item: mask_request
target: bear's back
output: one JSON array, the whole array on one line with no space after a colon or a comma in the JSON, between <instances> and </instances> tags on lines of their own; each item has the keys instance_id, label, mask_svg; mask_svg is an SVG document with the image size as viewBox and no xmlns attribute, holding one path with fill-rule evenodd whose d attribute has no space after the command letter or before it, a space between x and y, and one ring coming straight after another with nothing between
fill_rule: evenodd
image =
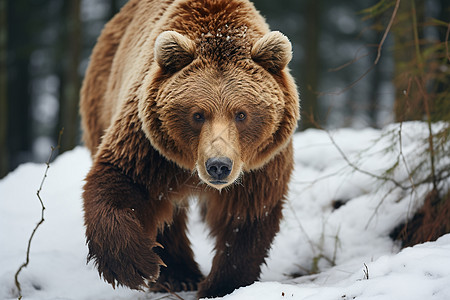
<instances>
[{"instance_id":1,"label":"bear's back","mask_svg":"<svg viewBox=\"0 0 450 300\"><path fill-rule=\"evenodd\" d=\"M101 33L91 55L90 61L83 84L80 97L80 113L82 117L83 139L87 148L94 155L101 141L101 137L110 124L115 113L120 105L120 99L124 99L124 95L129 89L133 75L137 74L136 69L143 57L139 60L142 50L138 42L145 42L145 38L152 30L151 23L156 23L166 9L173 1L147 0L130 0L105 26ZM150 47L149 52L152 52Z\"/></svg>"}]
</instances>

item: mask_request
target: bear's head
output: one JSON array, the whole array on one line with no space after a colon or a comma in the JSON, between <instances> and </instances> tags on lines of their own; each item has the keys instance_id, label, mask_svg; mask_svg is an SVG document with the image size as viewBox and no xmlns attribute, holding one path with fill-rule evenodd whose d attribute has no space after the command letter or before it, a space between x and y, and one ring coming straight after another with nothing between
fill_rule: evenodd
<instances>
[{"instance_id":1,"label":"bear's head","mask_svg":"<svg viewBox=\"0 0 450 300\"><path fill-rule=\"evenodd\" d=\"M237 181L242 173L254 170L262 167L287 146L296 127L299 116L298 96L295 84L286 67L291 58L291 44L285 36L278 32L271 32L255 40L246 51L244 45L237 45L242 51L238 54L235 48L223 49L223 53L213 52L221 50L220 45L206 55L202 42L196 41L173 31L165 31L159 35L155 42L154 51L154 65L150 70L142 87L139 102L139 113L143 129L152 144L162 155L186 169L197 172L201 180L210 186L219 190ZM227 37L222 37L223 43L227 43Z\"/></svg>"}]
</instances>

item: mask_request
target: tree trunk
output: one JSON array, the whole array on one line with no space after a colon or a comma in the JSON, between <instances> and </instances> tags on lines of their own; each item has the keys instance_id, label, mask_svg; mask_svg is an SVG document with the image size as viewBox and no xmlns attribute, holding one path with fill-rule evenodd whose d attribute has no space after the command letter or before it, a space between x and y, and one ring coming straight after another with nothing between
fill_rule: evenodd
<instances>
[{"instance_id":1,"label":"tree trunk","mask_svg":"<svg viewBox=\"0 0 450 300\"><path fill-rule=\"evenodd\" d=\"M120 8L118 7L117 2L116 0L110 0L110 7L109 16L109 20L116 15Z\"/></svg>"},{"instance_id":2,"label":"tree trunk","mask_svg":"<svg viewBox=\"0 0 450 300\"><path fill-rule=\"evenodd\" d=\"M7 113L8 107L7 103L8 99L7 94L7 28L7 0L0 0L0 178L2 178L8 173L9 169L7 145L7 133L8 117Z\"/></svg>"},{"instance_id":3,"label":"tree trunk","mask_svg":"<svg viewBox=\"0 0 450 300\"><path fill-rule=\"evenodd\" d=\"M35 49L33 42L33 36L30 29L30 25L34 21L31 17L24 20L25 11L27 8L25 1L7 1L8 35L7 53L12 53L11 57L8 57L7 100L7 123L7 137L8 141L6 146L9 155L8 162L10 171L20 164L31 159L31 153L32 141L31 137L32 119L30 111L31 103L30 85L31 80L30 75L30 55Z\"/></svg>"},{"instance_id":4,"label":"tree trunk","mask_svg":"<svg viewBox=\"0 0 450 300\"><path fill-rule=\"evenodd\" d=\"M64 127L64 132L61 139L61 152L73 149L78 144L79 136L79 126L78 109L80 82L80 77L78 73L78 69L80 61L81 49L81 31L80 8L80 0L72 0L68 2L67 15L67 40L65 44L64 54L66 52L67 61L63 68L62 90L60 102L60 113L59 128L57 128L57 133Z\"/></svg>"},{"instance_id":5,"label":"tree trunk","mask_svg":"<svg viewBox=\"0 0 450 300\"><path fill-rule=\"evenodd\" d=\"M305 58L301 76L303 85L301 92L302 117L301 124L302 129L316 127L315 125L318 120L318 102L317 95L320 67L320 59L319 46L320 32L321 0L308 0L306 3L306 23L308 27L305 34Z\"/></svg>"},{"instance_id":6,"label":"tree trunk","mask_svg":"<svg viewBox=\"0 0 450 300\"><path fill-rule=\"evenodd\" d=\"M367 113L369 118L369 126L374 128L378 128L378 110L380 109L378 100L382 78L381 65L380 67L381 61L379 61L377 65L374 66L371 83L369 95L369 101ZM376 45L381 42L384 33L380 31L376 31L374 45ZM374 18L374 25L381 24L381 16L379 16ZM375 62L377 55L378 51L374 51L374 53L371 58Z\"/></svg>"}]
</instances>

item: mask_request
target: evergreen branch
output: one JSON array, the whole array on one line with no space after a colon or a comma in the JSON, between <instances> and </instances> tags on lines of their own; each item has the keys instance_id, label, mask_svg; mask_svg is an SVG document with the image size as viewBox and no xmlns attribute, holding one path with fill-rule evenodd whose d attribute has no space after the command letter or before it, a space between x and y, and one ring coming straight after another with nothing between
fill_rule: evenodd
<instances>
[{"instance_id":1,"label":"evergreen branch","mask_svg":"<svg viewBox=\"0 0 450 300\"><path fill-rule=\"evenodd\" d=\"M421 72L422 74L423 72L423 60L422 55L420 50L419 33L417 18L417 14L416 10L415 1L413 0L411 2L412 17L413 27L413 29L414 43L417 61L418 61L418 67L420 68Z\"/></svg>"},{"instance_id":2,"label":"evergreen branch","mask_svg":"<svg viewBox=\"0 0 450 300\"><path fill-rule=\"evenodd\" d=\"M48 171L50 167L50 163L56 150L60 148L61 139L64 129L63 127L59 133L57 147L51 147L50 155L46 163L46 168L40 185L38 190L36 194L38 198L41 205L41 220L37 223L30 236L28 242L26 254L26 258L25 262L21 265L15 274L15 284L17 288L18 292L18 299L21 300L22 298L22 292L21 285L18 278L20 273L22 269L28 266L30 259L30 255L31 243L34 236L37 230L44 221L45 220L44 215L45 207L42 199L39 193L42 191L43 185L47 176Z\"/></svg>"},{"instance_id":3,"label":"evergreen branch","mask_svg":"<svg viewBox=\"0 0 450 300\"><path fill-rule=\"evenodd\" d=\"M422 94L424 101L423 100L425 110L427 117L427 122L429 134L428 135L428 139L430 154L431 172L431 176L433 179L432 181L433 185L433 189L437 191L437 182L435 166L435 157L434 148L433 135L431 121L431 114L429 104L430 101L427 93L425 90L424 86L419 80L416 76L415 80L421 94Z\"/></svg>"},{"instance_id":4,"label":"evergreen branch","mask_svg":"<svg viewBox=\"0 0 450 300\"><path fill-rule=\"evenodd\" d=\"M359 14L362 14L371 15L366 18L372 17L375 17L380 15L383 14L383 13L394 5L391 1L381 0L374 5L368 8L364 9L359 12Z\"/></svg>"},{"instance_id":5,"label":"evergreen branch","mask_svg":"<svg viewBox=\"0 0 450 300\"><path fill-rule=\"evenodd\" d=\"M448 41L449 43L450 27L450 22L447 27L447 29L445 39L446 55L447 58L450 63L450 55Z\"/></svg>"},{"instance_id":6,"label":"evergreen branch","mask_svg":"<svg viewBox=\"0 0 450 300\"><path fill-rule=\"evenodd\" d=\"M408 178L411 184L411 189L412 189L410 194L411 200L408 205L407 216L406 222L410 221L409 220L409 214L411 210L413 194L417 195L416 186L413 179L412 175L413 173L410 169L408 165L405 157L403 153L402 132L403 122L400 122L399 131L398 133L399 137L399 150L400 148L399 156L400 156L402 160L408 175Z\"/></svg>"}]
</instances>

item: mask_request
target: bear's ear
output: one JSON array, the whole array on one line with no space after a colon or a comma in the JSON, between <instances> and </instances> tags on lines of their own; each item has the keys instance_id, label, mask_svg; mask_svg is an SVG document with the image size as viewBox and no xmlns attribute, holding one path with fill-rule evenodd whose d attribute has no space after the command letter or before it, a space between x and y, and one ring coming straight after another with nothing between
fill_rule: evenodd
<instances>
[{"instance_id":1,"label":"bear's ear","mask_svg":"<svg viewBox=\"0 0 450 300\"><path fill-rule=\"evenodd\" d=\"M155 60L159 65L162 68L173 72L181 69L187 65L192 62L195 57L195 45L193 41L177 32L173 31L163 31L157 38L155 42L154 50L154 54Z\"/></svg>"},{"instance_id":2,"label":"bear's ear","mask_svg":"<svg viewBox=\"0 0 450 300\"><path fill-rule=\"evenodd\" d=\"M254 61L259 64L263 67L271 72L276 73L280 71L285 68L290 61L292 57L292 47L290 42L287 37L278 31L273 31L266 34L253 45L251 52L251 56Z\"/></svg>"}]
</instances>

